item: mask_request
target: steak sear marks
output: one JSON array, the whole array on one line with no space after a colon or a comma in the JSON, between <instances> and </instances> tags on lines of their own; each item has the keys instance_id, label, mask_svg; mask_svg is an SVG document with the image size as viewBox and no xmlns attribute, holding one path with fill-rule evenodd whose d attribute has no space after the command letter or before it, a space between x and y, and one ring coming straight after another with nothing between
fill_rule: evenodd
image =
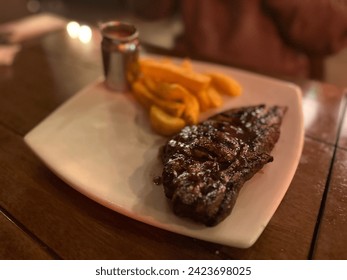
<instances>
[{"instance_id":1,"label":"steak sear marks","mask_svg":"<svg viewBox=\"0 0 347 280\"><path fill-rule=\"evenodd\" d=\"M230 110L213 116L200 124L186 127L167 142L163 149L162 156L164 167L162 175L162 182L166 196L171 200L174 213L179 216L187 217L209 226L214 226L226 218L230 213L236 201L239 192L244 183L248 180L267 163L272 162L273 158L270 154L279 137L282 119L286 111L286 107L258 105L259 106L244 107Z\"/></svg>"}]
</instances>

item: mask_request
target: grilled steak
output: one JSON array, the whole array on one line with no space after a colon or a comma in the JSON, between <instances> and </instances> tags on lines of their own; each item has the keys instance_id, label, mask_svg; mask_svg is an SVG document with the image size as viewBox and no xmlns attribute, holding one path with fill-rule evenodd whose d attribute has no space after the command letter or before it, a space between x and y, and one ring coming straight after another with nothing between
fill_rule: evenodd
<instances>
[{"instance_id":1,"label":"grilled steak","mask_svg":"<svg viewBox=\"0 0 347 280\"><path fill-rule=\"evenodd\" d=\"M164 166L162 178L165 194L172 202L173 211L177 215L191 218L208 226L216 225L229 215L234 205L239 192L244 183L248 180L267 163L272 162L273 158L270 154L280 135L280 127L286 108L277 106L267 108L264 104L256 106L237 108L213 116L200 124L186 127L167 142L162 151L162 159Z\"/></svg>"}]
</instances>

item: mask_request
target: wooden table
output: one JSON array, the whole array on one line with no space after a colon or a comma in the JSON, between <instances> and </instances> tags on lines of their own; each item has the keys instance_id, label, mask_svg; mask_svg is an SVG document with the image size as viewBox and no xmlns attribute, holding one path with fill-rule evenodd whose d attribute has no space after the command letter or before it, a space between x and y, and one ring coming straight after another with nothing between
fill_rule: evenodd
<instances>
[{"instance_id":1,"label":"wooden table","mask_svg":"<svg viewBox=\"0 0 347 280\"><path fill-rule=\"evenodd\" d=\"M303 91L303 105L306 132L304 150L297 170L289 189L276 213L255 245L248 249L237 249L193 239L159 229L125 217L98 204L79 193L55 176L29 149L24 143L23 136L72 95L102 75L98 36L89 45L72 38L63 30L25 43L13 66L0 68L0 259L7 259L331 259L347 259L347 176L347 128L346 97L341 89L332 85L311 81L298 82Z\"/></svg>"}]
</instances>

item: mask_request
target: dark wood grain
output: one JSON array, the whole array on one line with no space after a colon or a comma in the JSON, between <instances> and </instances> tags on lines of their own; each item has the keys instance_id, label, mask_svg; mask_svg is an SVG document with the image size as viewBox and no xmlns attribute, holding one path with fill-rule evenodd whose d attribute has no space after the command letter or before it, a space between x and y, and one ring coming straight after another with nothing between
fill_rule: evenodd
<instances>
[{"instance_id":1,"label":"dark wood grain","mask_svg":"<svg viewBox=\"0 0 347 280\"><path fill-rule=\"evenodd\" d=\"M306 135L318 140L326 142L334 145L337 140L339 124L343 116L344 100L343 89L333 85L310 81L298 82L303 91L303 108L305 124L305 131Z\"/></svg>"},{"instance_id":2,"label":"dark wood grain","mask_svg":"<svg viewBox=\"0 0 347 280\"><path fill-rule=\"evenodd\" d=\"M50 259L54 258L43 246L34 240L28 234L23 231L12 221L4 213L0 211L0 259L14 260L39 259Z\"/></svg>"},{"instance_id":3,"label":"dark wood grain","mask_svg":"<svg viewBox=\"0 0 347 280\"><path fill-rule=\"evenodd\" d=\"M331 181L321 224L319 229L317 242L314 257L316 259L320 259L347 260L347 178L346 174L347 166L347 150L337 149L336 154L336 158L331 176Z\"/></svg>"}]
</instances>

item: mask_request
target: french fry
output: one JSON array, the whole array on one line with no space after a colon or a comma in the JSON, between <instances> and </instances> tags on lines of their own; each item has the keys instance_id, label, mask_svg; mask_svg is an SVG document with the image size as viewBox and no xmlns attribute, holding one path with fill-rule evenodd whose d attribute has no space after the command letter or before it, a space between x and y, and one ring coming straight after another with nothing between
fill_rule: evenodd
<instances>
[{"instance_id":1,"label":"french fry","mask_svg":"<svg viewBox=\"0 0 347 280\"><path fill-rule=\"evenodd\" d=\"M187 58L183 60L181 66L185 71L193 71L193 67L190 59Z\"/></svg>"},{"instance_id":2,"label":"french fry","mask_svg":"<svg viewBox=\"0 0 347 280\"><path fill-rule=\"evenodd\" d=\"M203 112L207 110L212 107L211 106L209 96L207 94L207 90L205 89L200 91L195 95L199 103L200 111Z\"/></svg>"},{"instance_id":3,"label":"french fry","mask_svg":"<svg viewBox=\"0 0 347 280\"><path fill-rule=\"evenodd\" d=\"M150 108L153 104L159 107L166 112L171 115L175 117L180 117L183 113L185 108L185 104L181 103L160 99L151 93L141 81L137 80L138 81L134 82L132 86L135 98L143 105L144 105L146 109L150 109Z\"/></svg>"},{"instance_id":4,"label":"french fry","mask_svg":"<svg viewBox=\"0 0 347 280\"><path fill-rule=\"evenodd\" d=\"M159 98L164 100L184 103L185 107L182 117L188 124L196 124L199 119L199 115L200 111L199 104L195 96L182 86L178 84L171 84L167 83L155 82L151 79L144 77L143 82L151 92Z\"/></svg>"},{"instance_id":5,"label":"french fry","mask_svg":"<svg viewBox=\"0 0 347 280\"><path fill-rule=\"evenodd\" d=\"M158 81L170 83L176 83L180 84L189 90L196 92L205 89L209 85L211 78L205 75L197 73L190 71L182 71L182 68L173 64L163 63L158 62L154 60L148 59L141 59L140 64L141 70L144 76L147 76L154 79Z\"/></svg>"},{"instance_id":6,"label":"french fry","mask_svg":"<svg viewBox=\"0 0 347 280\"><path fill-rule=\"evenodd\" d=\"M162 96L164 96L170 100L178 100L182 101L185 105L185 109L182 116L188 124L195 124L198 122L200 110L199 103L196 97L192 94L185 88L182 86L178 84L162 84L159 88L159 92L160 92Z\"/></svg>"},{"instance_id":7,"label":"french fry","mask_svg":"<svg viewBox=\"0 0 347 280\"><path fill-rule=\"evenodd\" d=\"M161 62L159 63L169 64L173 64L173 62L171 58L169 57L164 57L159 60Z\"/></svg>"},{"instance_id":8,"label":"french fry","mask_svg":"<svg viewBox=\"0 0 347 280\"><path fill-rule=\"evenodd\" d=\"M206 91L210 102L210 106L213 108L217 108L221 106L223 104L223 100L220 94L214 87L210 86Z\"/></svg>"},{"instance_id":9,"label":"french fry","mask_svg":"<svg viewBox=\"0 0 347 280\"><path fill-rule=\"evenodd\" d=\"M221 73L210 73L206 74L211 78L211 84L219 91L228 95L233 96L239 96L242 92L242 88L240 84L235 80L229 76L226 75Z\"/></svg>"},{"instance_id":10,"label":"french fry","mask_svg":"<svg viewBox=\"0 0 347 280\"><path fill-rule=\"evenodd\" d=\"M164 111L155 105L153 105L150 109L150 122L153 130L159 134L165 136L169 136L179 132L182 128L186 125L184 120L182 118L174 117L168 114Z\"/></svg>"},{"instance_id":11,"label":"french fry","mask_svg":"<svg viewBox=\"0 0 347 280\"><path fill-rule=\"evenodd\" d=\"M223 102L222 93L232 96L236 96L241 94L242 88L239 83L232 78L222 73L217 73L202 74L194 72L190 59L183 60L181 64L175 64L170 60L165 58L160 60L146 59L139 60L140 74L132 84L134 97L149 111L151 124L153 130L162 135L167 136L177 133L186 125L190 125L197 124L199 120L199 114L211 108L216 108L221 106Z\"/></svg>"},{"instance_id":12,"label":"french fry","mask_svg":"<svg viewBox=\"0 0 347 280\"><path fill-rule=\"evenodd\" d=\"M151 97L150 99L147 95L147 93L143 94L146 90L147 89L142 87L144 86L139 82L137 81L132 84L132 91L133 95L138 102L147 110L149 110L152 105Z\"/></svg>"},{"instance_id":13,"label":"french fry","mask_svg":"<svg viewBox=\"0 0 347 280\"><path fill-rule=\"evenodd\" d=\"M148 90L154 93L155 93L159 90L157 89L158 87L158 83L153 80L153 79L146 76L142 76L144 77L141 77L141 80Z\"/></svg>"},{"instance_id":14,"label":"french fry","mask_svg":"<svg viewBox=\"0 0 347 280\"><path fill-rule=\"evenodd\" d=\"M177 85L178 84L174 84L158 82L157 81L155 90L153 91L155 95L156 95L160 98L170 101L174 101L184 103L184 96L179 92L175 90L175 85Z\"/></svg>"},{"instance_id":15,"label":"french fry","mask_svg":"<svg viewBox=\"0 0 347 280\"><path fill-rule=\"evenodd\" d=\"M182 117L186 120L187 124L191 125L196 124L198 123L199 119L200 110L200 106L198 101L195 96L190 96L190 97L186 99L186 106Z\"/></svg>"},{"instance_id":16,"label":"french fry","mask_svg":"<svg viewBox=\"0 0 347 280\"><path fill-rule=\"evenodd\" d=\"M157 82L150 78L146 76L142 78L143 85L144 84L150 92L157 97L164 100L177 102L184 103L184 99L183 96L173 89L175 84L166 83L162 82Z\"/></svg>"}]
</instances>

